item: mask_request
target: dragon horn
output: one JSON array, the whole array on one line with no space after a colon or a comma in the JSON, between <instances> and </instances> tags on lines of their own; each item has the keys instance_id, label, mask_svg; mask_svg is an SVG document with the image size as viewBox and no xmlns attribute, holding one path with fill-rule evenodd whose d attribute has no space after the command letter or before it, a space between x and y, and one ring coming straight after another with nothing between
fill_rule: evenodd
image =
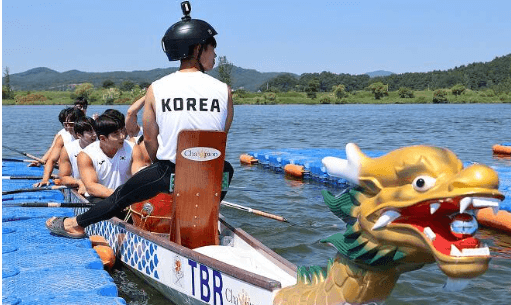
<instances>
[{"instance_id":1,"label":"dragon horn","mask_svg":"<svg viewBox=\"0 0 511 305\"><path fill-rule=\"evenodd\" d=\"M334 157L326 157L321 160L326 169L328 174L337 177L343 178L354 184L359 185L359 179L361 164L362 159L367 158L361 151L357 145L353 143L348 143L346 146L346 152L347 160Z\"/></svg>"}]
</instances>

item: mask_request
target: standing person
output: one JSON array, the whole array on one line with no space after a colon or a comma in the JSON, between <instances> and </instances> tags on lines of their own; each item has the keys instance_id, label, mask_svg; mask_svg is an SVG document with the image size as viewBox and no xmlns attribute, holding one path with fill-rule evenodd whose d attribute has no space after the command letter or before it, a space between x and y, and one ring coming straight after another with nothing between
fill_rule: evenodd
<instances>
[{"instance_id":1,"label":"standing person","mask_svg":"<svg viewBox=\"0 0 511 305\"><path fill-rule=\"evenodd\" d=\"M131 176L133 143L125 141L124 122L124 116L122 119L115 115L104 113L95 120L94 125L98 140L86 147L83 151L78 154L77 161L80 177L90 198L89 201L96 201L96 198L105 198L111 195L117 187L126 182Z\"/></svg>"},{"instance_id":2,"label":"standing person","mask_svg":"<svg viewBox=\"0 0 511 305\"><path fill-rule=\"evenodd\" d=\"M70 107L65 111L66 118L63 124L65 129L64 132L58 134L49 156L45 164L43 177L41 181L32 186L37 187L45 186L50 184L49 180L56 164L60 157L61 151L65 143L70 143L76 139L74 129L74 124L76 120L84 116L84 114L79 108Z\"/></svg>"},{"instance_id":3,"label":"standing person","mask_svg":"<svg viewBox=\"0 0 511 305\"><path fill-rule=\"evenodd\" d=\"M123 185L116 189L112 195L99 202L85 213L73 218L52 217L46 221L47 228L54 234L74 238L81 238L85 236L84 228L91 224L110 218L126 207L134 203L151 198L160 193L169 191L170 177L175 170L177 139L178 133L185 129L225 131L227 133L232 123L234 111L230 87L203 72L214 68L216 41L214 37L217 33L214 28L205 21L193 19L189 16L190 11L188 2L182 2L184 17L168 29L162 40L164 50L171 61L180 60L180 70L155 81L148 89L145 101L143 120L145 146L153 164L141 170ZM226 161L223 170L229 172L229 183L232 178L233 167ZM224 191L222 197L226 196Z\"/></svg>"},{"instance_id":4,"label":"standing person","mask_svg":"<svg viewBox=\"0 0 511 305\"><path fill-rule=\"evenodd\" d=\"M94 128L94 120L89 117L82 117L77 119L74 125L74 130L77 140L73 141L69 143L65 143L60 155L59 164L59 176L62 185L65 185L74 187L78 187L78 193L82 195L86 194L86 189L80 177L77 161L77 157L80 152L90 144L96 141L96 134Z\"/></svg>"}]
</instances>

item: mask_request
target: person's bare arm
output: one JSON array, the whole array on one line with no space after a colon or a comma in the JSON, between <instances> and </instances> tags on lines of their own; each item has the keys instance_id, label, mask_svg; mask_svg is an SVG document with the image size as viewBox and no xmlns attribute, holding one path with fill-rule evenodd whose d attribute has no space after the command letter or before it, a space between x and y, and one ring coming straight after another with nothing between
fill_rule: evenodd
<instances>
[{"instance_id":1,"label":"person's bare arm","mask_svg":"<svg viewBox=\"0 0 511 305\"><path fill-rule=\"evenodd\" d=\"M143 97L139 99L130 106L127 112L125 121L126 127L127 132L130 137L134 137L137 136L138 132L140 131L140 127L138 124L138 117L137 115L140 110L144 107L145 101L145 96L143 96Z\"/></svg>"},{"instance_id":2,"label":"person's bare arm","mask_svg":"<svg viewBox=\"0 0 511 305\"><path fill-rule=\"evenodd\" d=\"M31 167L35 166L39 166L46 163L47 159L48 159L55 144L59 135L57 134L56 134L53 139L52 143L49 148L46 152L41 159L44 162L42 162L35 160L31 162L28 166Z\"/></svg>"},{"instance_id":3,"label":"person's bare arm","mask_svg":"<svg viewBox=\"0 0 511 305\"><path fill-rule=\"evenodd\" d=\"M54 168L58 161L60 157L60 153L63 147L64 147L64 143L62 137L59 135L52 149L47 161L46 162L44 168L44 172L42 180L39 182L34 184L33 186L36 187L46 186L50 184L49 180L51 177Z\"/></svg>"},{"instance_id":4,"label":"person's bare arm","mask_svg":"<svg viewBox=\"0 0 511 305\"><path fill-rule=\"evenodd\" d=\"M114 190L106 187L99 183L96 171L93 165L92 159L84 152L79 152L77 159L78 166L80 173L80 177L89 195L102 198L106 198L112 194Z\"/></svg>"},{"instance_id":5,"label":"person's bare arm","mask_svg":"<svg viewBox=\"0 0 511 305\"><path fill-rule=\"evenodd\" d=\"M153 163L156 159L156 153L158 149L158 144L157 137L159 133L159 129L156 122L155 109L155 101L152 86L150 86L147 91L146 96L143 118L144 138L145 145L147 152Z\"/></svg>"},{"instance_id":6,"label":"person's bare arm","mask_svg":"<svg viewBox=\"0 0 511 305\"><path fill-rule=\"evenodd\" d=\"M71 160L70 161L65 145L61 151L59 162L59 176L62 185L74 187L78 187L78 193L82 195L86 192L85 187L83 183L80 179L75 179L73 176Z\"/></svg>"},{"instance_id":7,"label":"person's bare arm","mask_svg":"<svg viewBox=\"0 0 511 305\"><path fill-rule=\"evenodd\" d=\"M132 158L132 164L131 169L132 175L133 175L143 168L147 167L152 163L147 155L147 152L143 151L146 149L143 146L143 141L142 144L136 145L133 147Z\"/></svg>"},{"instance_id":8,"label":"person's bare arm","mask_svg":"<svg viewBox=\"0 0 511 305\"><path fill-rule=\"evenodd\" d=\"M232 123L234 116L234 110L232 96L232 92L230 86L228 86L228 104L227 108L228 112L224 130L227 134L228 133Z\"/></svg>"}]
</instances>

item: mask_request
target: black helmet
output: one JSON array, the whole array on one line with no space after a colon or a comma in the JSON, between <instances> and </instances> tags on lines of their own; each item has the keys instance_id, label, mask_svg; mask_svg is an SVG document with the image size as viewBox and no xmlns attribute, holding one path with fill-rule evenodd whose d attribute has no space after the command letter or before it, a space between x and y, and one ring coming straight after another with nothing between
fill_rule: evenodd
<instances>
[{"instance_id":1,"label":"black helmet","mask_svg":"<svg viewBox=\"0 0 511 305\"><path fill-rule=\"evenodd\" d=\"M190 18L191 6L188 1L183 1L181 6L184 16L182 20L176 23L169 28L162 39L162 46L170 61L174 61L189 57L191 47L198 44L204 44L208 38L212 37L217 34L214 28L206 22L198 19L194 19Z\"/></svg>"}]
</instances>

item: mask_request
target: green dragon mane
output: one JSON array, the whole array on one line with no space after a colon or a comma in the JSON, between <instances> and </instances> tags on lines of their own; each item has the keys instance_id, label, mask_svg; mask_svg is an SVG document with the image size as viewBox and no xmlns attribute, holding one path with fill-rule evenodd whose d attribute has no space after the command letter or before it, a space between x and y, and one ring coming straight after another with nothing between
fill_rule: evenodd
<instances>
[{"instance_id":1,"label":"green dragon mane","mask_svg":"<svg viewBox=\"0 0 511 305\"><path fill-rule=\"evenodd\" d=\"M338 233L320 241L332 244L339 252L343 256L355 262L368 265L375 267L393 267L397 265L399 260L405 257L406 253L399 251L396 246L382 246L367 238L364 234L357 222L356 215L353 215L353 209L361 204L355 199L360 190L351 188L346 190L338 196L334 196L331 192L323 189L322 194L325 202L331 211L338 217L346 223L346 231L343 233Z\"/></svg>"}]
</instances>

